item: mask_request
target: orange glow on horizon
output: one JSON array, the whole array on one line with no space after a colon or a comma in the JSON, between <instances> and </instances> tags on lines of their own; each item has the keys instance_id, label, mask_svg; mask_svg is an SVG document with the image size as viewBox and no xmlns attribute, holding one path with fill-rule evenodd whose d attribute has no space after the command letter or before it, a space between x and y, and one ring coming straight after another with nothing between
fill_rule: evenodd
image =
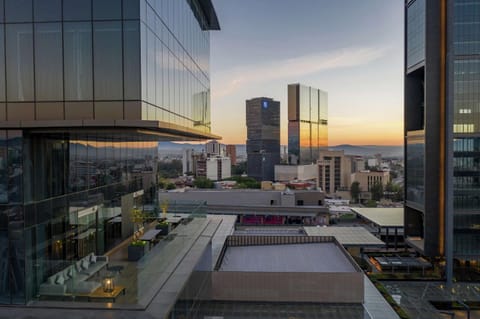
<instances>
[{"instance_id":1,"label":"orange glow on horizon","mask_svg":"<svg viewBox=\"0 0 480 319\"><path fill-rule=\"evenodd\" d=\"M353 123L338 125L329 125L328 136L328 145L332 146L344 144L357 145L371 145L394 146L400 146L404 144L403 135L403 122L386 122L384 123L369 123L365 124ZM224 131L212 129L213 132L222 136L221 144L246 144L246 129L235 129L232 127L231 129ZM281 145L288 145L288 130L282 127L281 134Z\"/></svg>"}]
</instances>

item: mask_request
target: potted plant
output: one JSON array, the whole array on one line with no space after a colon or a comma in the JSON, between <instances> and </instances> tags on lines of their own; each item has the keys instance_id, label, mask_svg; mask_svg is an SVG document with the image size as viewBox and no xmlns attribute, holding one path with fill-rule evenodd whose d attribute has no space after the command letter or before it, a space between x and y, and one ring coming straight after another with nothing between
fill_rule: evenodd
<instances>
[{"instance_id":1,"label":"potted plant","mask_svg":"<svg viewBox=\"0 0 480 319\"><path fill-rule=\"evenodd\" d=\"M163 236L164 236L168 234L169 233L171 229L171 225L168 221L164 220L161 220L155 227L155 228L160 230L163 231L159 234Z\"/></svg>"},{"instance_id":2,"label":"potted plant","mask_svg":"<svg viewBox=\"0 0 480 319\"><path fill-rule=\"evenodd\" d=\"M169 203L168 199L163 199L161 203L160 202L160 206L162 211L162 218L165 219L166 219L167 216L166 215L169 205Z\"/></svg>"},{"instance_id":3,"label":"potted plant","mask_svg":"<svg viewBox=\"0 0 480 319\"><path fill-rule=\"evenodd\" d=\"M145 255L146 251L147 243L146 241L138 240L133 240L128 247L128 260L131 261L137 261L143 257Z\"/></svg>"}]
</instances>

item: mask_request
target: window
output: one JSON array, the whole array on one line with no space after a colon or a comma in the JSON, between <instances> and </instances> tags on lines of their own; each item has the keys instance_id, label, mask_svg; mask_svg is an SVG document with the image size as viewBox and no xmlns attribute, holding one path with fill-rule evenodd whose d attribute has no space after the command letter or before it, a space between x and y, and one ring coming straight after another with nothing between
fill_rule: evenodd
<instances>
[{"instance_id":1,"label":"window","mask_svg":"<svg viewBox=\"0 0 480 319\"><path fill-rule=\"evenodd\" d=\"M68 22L64 24L64 54L65 100L93 100L92 67L92 47L91 22Z\"/></svg>"},{"instance_id":2,"label":"window","mask_svg":"<svg viewBox=\"0 0 480 319\"><path fill-rule=\"evenodd\" d=\"M123 99L123 74L122 51L122 44L121 21L110 21L108 22L94 22L94 68L95 100L119 100Z\"/></svg>"},{"instance_id":3,"label":"window","mask_svg":"<svg viewBox=\"0 0 480 319\"><path fill-rule=\"evenodd\" d=\"M33 60L33 49L32 24L6 24L6 57L7 63L6 67L7 81L7 101L33 101L34 97Z\"/></svg>"}]
</instances>

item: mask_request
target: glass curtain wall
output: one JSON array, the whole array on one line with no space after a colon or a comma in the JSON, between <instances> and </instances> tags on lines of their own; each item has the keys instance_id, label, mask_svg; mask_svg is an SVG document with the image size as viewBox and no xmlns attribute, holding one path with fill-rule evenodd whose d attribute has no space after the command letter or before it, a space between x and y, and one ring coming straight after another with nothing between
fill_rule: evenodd
<instances>
[{"instance_id":1,"label":"glass curtain wall","mask_svg":"<svg viewBox=\"0 0 480 319\"><path fill-rule=\"evenodd\" d=\"M454 71L454 147L454 205L455 209L454 224L454 254L461 259L477 259L480 255L480 248L478 244L480 237L480 122L480 58L480 30L478 26L480 19L480 0L471 1L455 0L454 17L454 44L455 56L453 65Z\"/></svg>"},{"instance_id":2,"label":"glass curtain wall","mask_svg":"<svg viewBox=\"0 0 480 319\"><path fill-rule=\"evenodd\" d=\"M317 89L300 85L299 92L299 122L299 146L300 164L306 164L315 163L319 158L320 150L323 148L328 146L327 118L328 110L327 93Z\"/></svg>"},{"instance_id":3,"label":"glass curtain wall","mask_svg":"<svg viewBox=\"0 0 480 319\"><path fill-rule=\"evenodd\" d=\"M206 133L210 132L209 45L209 33L201 30L197 21L189 7L187 1L167 0L147 0L141 2L141 29L142 101L142 119L164 121ZM176 85L166 85L172 83Z\"/></svg>"},{"instance_id":4,"label":"glass curtain wall","mask_svg":"<svg viewBox=\"0 0 480 319\"><path fill-rule=\"evenodd\" d=\"M132 119L131 107L139 108L137 119L163 121L205 133L210 133L209 32L201 29L187 1L159 0L61 0L51 1L29 0L4 0L4 19L0 23L0 71L6 72L6 81L0 81L0 103L6 103L10 114L27 113L34 119L70 119L76 116L87 119L123 118Z\"/></svg>"},{"instance_id":5,"label":"glass curtain wall","mask_svg":"<svg viewBox=\"0 0 480 319\"><path fill-rule=\"evenodd\" d=\"M67 134L45 135L33 134L25 136L23 143L25 152L35 154L25 165L26 178L34 182L25 186L24 229L27 249L25 253L27 290L27 299L36 296L38 287L51 275L66 268L69 264L91 253L101 255L123 240L121 230L121 196L142 189L148 189L150 184L144 185L145 178L149 175L152 182L155 173L157 142L146 142L133 137L127 141L115 135L98 134L87 135Z\"/></svg>"}]
</instances>

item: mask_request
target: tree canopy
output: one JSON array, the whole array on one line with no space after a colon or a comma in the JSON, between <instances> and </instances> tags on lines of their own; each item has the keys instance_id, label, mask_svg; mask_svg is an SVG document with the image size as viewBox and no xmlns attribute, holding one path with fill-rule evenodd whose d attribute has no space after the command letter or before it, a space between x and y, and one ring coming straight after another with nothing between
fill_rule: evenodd
<instances>
[{"instance_id":1,"label":"tree canopy","mask_svg":"<svg viewBox=\"0 0 480 319\"><path fill-rule=\"evenodd\" d=\"M214 187L214 183L210 179L200 176L202 177L199 177L195 178L194 182L194 186L198 188L212 188Z\"/></svg>"},{"instance_id":2,"label":"tree canopy","mask_svg":"<svg viewBox=\"0 0 480 319\"><path fill-rule=\"evenodd\" d=\"M358 181L354 181L351 185L350 190L351 197L353 201L358 202L359 198L359 195L361 191L360 184Z\"/></svg>"}]
</instances>

